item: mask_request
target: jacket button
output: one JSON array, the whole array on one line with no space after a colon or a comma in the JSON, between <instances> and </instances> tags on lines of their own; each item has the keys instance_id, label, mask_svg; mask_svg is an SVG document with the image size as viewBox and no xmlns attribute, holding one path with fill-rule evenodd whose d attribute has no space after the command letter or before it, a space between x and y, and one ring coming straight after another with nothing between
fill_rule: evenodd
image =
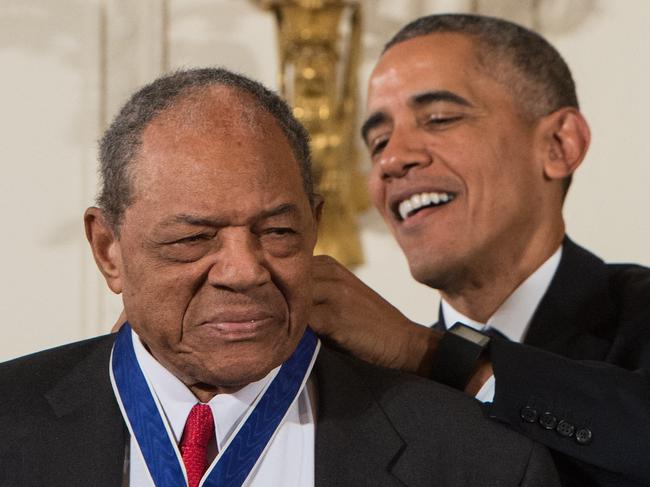
<instances>
[{"instance_id":1,"label":"jacket button","mask_svg":"<svg viewBox=\"0 0 650 487\"><path fill-rule=\"evenodd\" d=\"M529 406L525 406L527 407L522 408L520 412L520 416L524 422L532 423L536 422L538 418L538 414L537 410Z\"/></svg>"},{"instance_id":2,"label":"jacket button","mask_svg":"<svg viewBox=\"0 0 650 487\"><path fill-rule=\"evenodd\" d=\"M544 412L539 418L539 424L545 429L550 430L555 429L557 423L557 419L552 413L548 412Z\"/></svg>"},{"instance_id":3,"label":"jacket button","mask_svg":"<svg viewBox=\"0 0 650 487\"><path fill-rule=\"evenodd\" d=\"M561 436L566 437L570 437L574 434L575 430L575 426L565 420L560 420L556 428L557 433Z\"/></svg>"},{"instance_id":4,"label":"jacket button","mask_svg":"<svg viewBox=\"0 0 650 487\"><path fill-rule=\"evenodd\" d=\"M582 428L577 430L575 436L575 440L580 444L584 445L589 444L592 440L593 436L592 431L588 428Z\"/></svg>"}]
</instances>

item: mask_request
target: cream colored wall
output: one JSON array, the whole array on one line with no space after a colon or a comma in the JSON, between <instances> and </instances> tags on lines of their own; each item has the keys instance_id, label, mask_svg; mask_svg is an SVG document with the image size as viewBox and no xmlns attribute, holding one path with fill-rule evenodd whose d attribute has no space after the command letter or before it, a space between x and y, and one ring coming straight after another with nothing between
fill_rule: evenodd
<instances>
[{"instance_id":1,"label":"cream colored wall","mask_svg":"<svg viewBox=\"0 0 650 487\"><path fill-rule=\"evenodd\" d=\"M221 64L275 86L276 64L274 25L271 16L243 0L0 0L0 64L3 68L0 95L0 163L0 217L4 228L2 243L3 266L0 302L4 323L0 331L0 360L108 331L120 309L120 299L110 295L94 267L83 233L81 213L92 203L96 188L95 142L108 119L132 91L166 68ZM563 53L574 71L584 111L591 122L594 138L591 151L572 188L566 208L569 231L574 238L609 259L650 264L650 192L646 188L650 175L650 140L646 113L650 112L650 78L649 31L650 3L645 0L543 0L537 20L541 30ZM373 210L361 216L362 238L368 262L356 272L414 319L425 322L436 318L435 293L411 281L403 258ZM385 39L407 20L430 12L465 11L477 3L486 13L501 14L530 25L532 0L493 0L476 2L457 0L366 0L363 77L364 81Z\"/></svg>"}]
</instances>

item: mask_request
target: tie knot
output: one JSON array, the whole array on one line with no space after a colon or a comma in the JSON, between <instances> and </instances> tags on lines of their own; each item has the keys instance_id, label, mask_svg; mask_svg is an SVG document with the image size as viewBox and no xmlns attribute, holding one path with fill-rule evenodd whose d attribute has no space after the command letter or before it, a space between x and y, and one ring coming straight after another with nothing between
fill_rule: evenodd
<instances>
[{"instance_id":1,"label":"tie knot","mask_svg":"<svg viewBox=\"0 0 650 487\"><path fill-rule=\"evenodd\" d=\"M195 404L192 408L187 418L183 432L181 443L182 445L203 448L205 448L214 435L214 422L211 408L206 404Z\"/></svg>"},{"instance_id":2,"label":"tie knot","mask_svg":"<svg viewBox=\"0 0 650 487\"><path fill-rule=\"evenodd\" d=\"M181 455L185 465L188 478L188 487L197 487L201 479L207 468L207 457L206 457L208 445L215 433L214 421L210 406L203 404L196 404L191 410L187 418L180 445Z\"/></svg>"}]
</instances>

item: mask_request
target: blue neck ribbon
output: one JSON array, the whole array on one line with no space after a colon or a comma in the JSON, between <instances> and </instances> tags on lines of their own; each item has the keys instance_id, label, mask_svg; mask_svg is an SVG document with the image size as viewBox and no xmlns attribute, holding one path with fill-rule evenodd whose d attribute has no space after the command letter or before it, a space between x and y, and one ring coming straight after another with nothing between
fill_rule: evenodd
<instances>
[{"instance_id":1,"label":"blue neck ribbon","mask_svg":"<svg viewBox=\"0 0 650 487\"><path fill-rule=\"evenodd\" d=\"M204 487L241 487L263 454L282 422L290 406L296 399L307 381L320 346L319 340L311 329L307 328L295 351L283 365L231 439L209 467L199 486ZM182 458L169 426L163 418L163 413L138 363L133 345L130 326L127 321L120 329L112 350L110 372L114 391L132 438L136 440L155 485L159 487L187 487L187 478Z\"/></svg>"}]
</instances>

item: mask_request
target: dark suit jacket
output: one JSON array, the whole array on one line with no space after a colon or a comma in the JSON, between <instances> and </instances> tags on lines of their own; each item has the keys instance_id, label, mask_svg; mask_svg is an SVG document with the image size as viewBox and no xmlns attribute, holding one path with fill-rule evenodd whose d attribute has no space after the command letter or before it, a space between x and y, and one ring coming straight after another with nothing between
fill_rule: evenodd
<instances>
[{"instance_id":1,"label":"dark suit jacket","mask_svg":"<svg viewBox=\"0 0 650 487\"><path fill-rule=\"evenodd\" d=\"M373 367L324 348L319 355L315 370L318 394L315 487L452 486L513 486L544 487L558 485L557 475L545 448L487 419L476 401L432 382ZM114 337L110 335L35 354L0 365L0 486L5 487L117 487L121 485L127 433L109 381L108 362Z\"/></svg>"},{"instance_id":2,"label":"dark suit jacket","mask_svg":"<svg viewBox=\"0 0 650 487\"><path fill-rule=\"evenodd\" d=\"M496 382L496 394L488 414L527 436L550 447L565 486L650 486L650 269L636 265L608 264L566 238L560 264L549 288L534 315L523 345L494 339L490 351ZM590 443L582 444L575 439L578 430L588 430L592 436ZM575 428L571 436L563 436L557 431L561 420L565 434Z\"/></svg>"}]
</instances>

